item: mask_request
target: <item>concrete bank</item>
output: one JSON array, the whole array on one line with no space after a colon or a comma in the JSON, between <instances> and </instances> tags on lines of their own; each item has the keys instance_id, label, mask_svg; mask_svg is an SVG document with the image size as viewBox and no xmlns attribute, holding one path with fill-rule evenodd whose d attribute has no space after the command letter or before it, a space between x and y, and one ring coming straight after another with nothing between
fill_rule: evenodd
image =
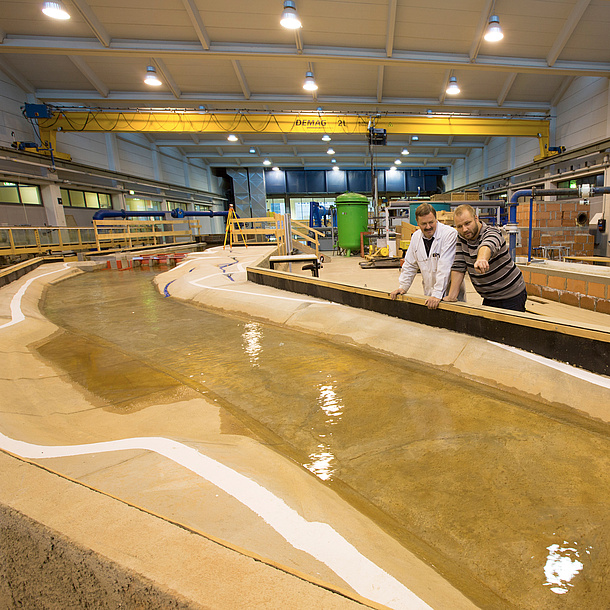
<instances>
[{"instance_id":1,"label":"concrete bank","mask_svg":"<svg viewBox=\"0 0 610 610\"><path fill-rule=\"evenodd\" d=\"M353 344L434 367L437 371L454 374L530 397L563 409L567 407L604 421L610 421L610 378L598 375L510 347L444 329L434 328L305 296L246 282L246 266L261 264L273 249L265 247L234 247L232 251L215 248L191 256L175 268L156 277L159 290L173 297L197 303L207 307L253 317L325 337L333 341Z\"/></svg>"}]
</instances>

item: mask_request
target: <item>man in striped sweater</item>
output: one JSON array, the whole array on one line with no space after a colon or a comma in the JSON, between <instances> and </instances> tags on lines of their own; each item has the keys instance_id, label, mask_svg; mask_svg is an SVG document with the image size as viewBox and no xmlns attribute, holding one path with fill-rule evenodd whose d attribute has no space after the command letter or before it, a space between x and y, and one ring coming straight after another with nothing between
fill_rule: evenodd
<instances>
[{"instance_id":1,"label":"man in striped sweater","mask_svg":"<svg viewBox=\"0 0 610 610\"><path fill-rule=\"evenodd\" d=\"M524 312L527 295L525 283L521 273L510 256L506 240L498 228L489 226L479 220L474 209L469 205L465 204L457 207L454 211L454 225L458 232L455 257L451 272L451 287L444 301L456 301L466 272L468 273L474 287L483 298L483 305Z\"/></svg>"}]
</instances>

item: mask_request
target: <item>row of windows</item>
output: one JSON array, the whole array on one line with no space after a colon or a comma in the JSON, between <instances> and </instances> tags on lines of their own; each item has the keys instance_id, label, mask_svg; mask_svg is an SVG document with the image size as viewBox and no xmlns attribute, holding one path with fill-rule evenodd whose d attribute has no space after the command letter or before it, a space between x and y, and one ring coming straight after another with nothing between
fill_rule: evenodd
<instances>
[{"instance_id":1,"label":"row of windows","mask_svg":"<svg viewBox=\"0 0 610 610\"><path fill-rule=\"evenodd\" d=\"M38 186L20 185L16 183L6 182L0 183L0 203L10 203L34 205L43 205Z\"/></svg>"},{"instance_id":2,"label":"row of windows","mask_svg":"<svg viewBox=\"0 0 610 610\"><path fill-rule=\"evenodd\" d=\"M70 207L91 208L95 209L102 208L112 208L111 196L103 193L80 191L60 188L61 193L62 203L64 207Z\"/></svg>"},{"instance_id":3,"label":"row of windows","mask_svg":"<svg viewBox=\"0 0 610 610\"><path fill-rule=\"evenodd\" d=\"M302 220L309 221L310 213L310 205L313 200L326 207L330 205L336 205L335 197L328 196L324 197L315 196L309 197L290 197L287 206L285 197L273 197L266 199L266 208L268 213L272 213L285 214L288 207L292 218L296 220Z\"/></svg>"}]
</instances>

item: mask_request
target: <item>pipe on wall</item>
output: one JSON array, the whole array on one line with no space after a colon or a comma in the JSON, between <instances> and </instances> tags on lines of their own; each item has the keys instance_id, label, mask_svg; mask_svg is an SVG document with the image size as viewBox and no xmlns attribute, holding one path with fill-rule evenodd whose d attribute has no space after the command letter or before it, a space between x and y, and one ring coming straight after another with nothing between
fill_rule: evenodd
<instances>
[{"instance_id":1,"label":"pipe on wall","mask_svg":"<svg viewBox=\"0 0 610 610\"><path fill-rule=\"evenodd\" d=\"M93 216L93 220L101 220L109 218L118 218L141 217L165 218L166 212L158 211L152 211L148 212L144 211L137 211L115 210L106 209L102 210L98 210Z\"/></svg>"},{"instance_id":2,"label":"pipe on wall","mask_svg":"<svg viewBox=\"0 0 610 610\"><path fill-rule=\"evenodd\" d=\"M509 203L510 207L509 212L509 222L506 227L509 233L509 249L512 260L515 260L516 254L516 236L518 232L518 226L516 220L516 215L518 203L518 199L522 197L530 197L530 242L528 250L528 262L531 258L531 234L533 199L537 196L548 196L571 195L576 197L587 198L596 195L610 194L610 187L592 187L590 184L581 185L576 188L544 189L538 189L534 187L517 191L512 195Z\"/></svg>"}]
</instances>

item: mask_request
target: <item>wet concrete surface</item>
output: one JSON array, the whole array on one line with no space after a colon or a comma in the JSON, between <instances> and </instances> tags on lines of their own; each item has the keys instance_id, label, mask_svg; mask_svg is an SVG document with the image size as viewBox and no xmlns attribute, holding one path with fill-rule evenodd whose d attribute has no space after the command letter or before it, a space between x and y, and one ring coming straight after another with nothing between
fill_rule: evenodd
<instances>
[{"instance_id":1,"label":"wet concrete surface","mask_svg":"<svg viewBox=\"0 0 610 610\"><path fill-rule=\"evenodd\" d=\"M80 276L49 288L45 301L45 314L66 331L39 345L39 354L92 394L94 404L127 418L150 405L203 395L219 403L229 432L255 436L304 466L428 562L482 607L557 608L608 607L610 595L603 585L608 569L610 527L606 501L610 490L610 438L607 425L566 414L543 405L379 354L331 344L311 336L246 319L223 316L162 297L153 287L149 273L108 271Z\"/></svg>"}]
</instances>

